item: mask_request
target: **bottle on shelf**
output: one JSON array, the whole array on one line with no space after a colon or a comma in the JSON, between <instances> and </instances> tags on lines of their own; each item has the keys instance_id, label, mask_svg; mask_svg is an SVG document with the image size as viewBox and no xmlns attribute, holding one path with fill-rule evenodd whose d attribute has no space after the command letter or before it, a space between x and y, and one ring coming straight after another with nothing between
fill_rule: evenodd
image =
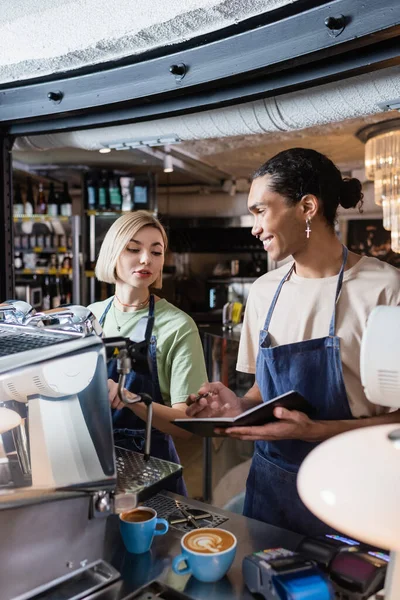
<instances>
[{"instance_id":1,"label":"bottle on shelf","mask_svg":"<svg viewBox=\"0 0 400 600\"><path fill-rule=\"evenodd\" d=\"M24 205L22 197L21 188L20 184L16 182L14 190L14 198L13 211L14 215L22 215L24 211Z\"/></svg>"},{"instance_id":2,"label":"bottle on shelf","mask_svg":"<svg viewBox=\"0 0 400 600\"><path fill-rule=\"evenodd\" d=\"M109 200L109 189L108 176L106 171L102 171L102 176L99 183L98 194L98 205L97 207L99 211L108 211L110 203Z\"/></svg>"},{"instance_id":3,"label":"bottle on shelf","mask_svg":"<svg viewBox=\"0 0 400 600\"><path fill-rule=\"evenodd\" d=\"M34 214L35 210L35 204L33 190L33 186L32 179L29 177L27 180L27 190L26 201L24 207L24 214L29 215L30 215Z\"/></svg>"},{"instance_id":4,"label":"bottle on shelf","mask_svg":"<svg viewBox=\"0 0 400 600\"><path fill-rule=\"evenodd\" d=\"M65 304L71 304L72 302L72 280L68 277L64 277L64 281L63 284L64 288Z\"/></svg>"},{"instance_id":5,"label":"bottle on shelf","mask_svg":"<svg viewBox=\"0 0 400 600\"><path fill-rule=\"evenodd\" d=\"M37 203L36 201L37 210L38 214L46 214L47 212L47 206L43 183L40 182L38 188Z\"/></svg>"},{"instance_id":6,"label":"bottle on shelf","mask_svg":"<svg viewBox=\"0 0 400 600\"><path fill-rule=\"evenodd\" d=\"M58 216L58 205L53 182L51 182L49 187L49 191L47 203L47 213L49 216L56 217Z\"/></svg>"},{"instance_id":7,"label":"bottle on shelf","mask_svg":"<svg viewBox=\"0 0 400 600\"><path fill-rule=\"evenodd\" d=\"M48 275L44 279L42 287L42 309L45 310L49 310L51 307L50 285L50 284Z\"/></svg>"},{"instance_id":8,"label":"bottle on shelf","mask_svg":"<svg viewBox=\"0 0 400 600\"><path fill-rule=\"evenodd\" d=\"M60 281L58 277L54 277L54 281L53 285L51 289L52 291L50 295L51 295L51 300L52 308L57 308L60 306L61 302Z\"/></svg>"},{"instance_id":9,"label":"bottle on shelf","mask_svg":"<svg viewBox=\"0 0 400 600\"><path fill-rule=\"evenodd\" d=\"M49 233L45 235L44 236L44 248L48 249L52 249L54 246L54 238L53 234Z\"/></svg>"},{"instance_id":10,"label":"bottle on shelf","mask_svg":"<svg viewBox=\"0 0 400 600\"><path fill-rule=\"evenodd\" d=\"M118 179L113 176L109 178L109 207L111 211L121 211L122 199L120 187L118 181Z\"/></svg>"},{"instance_id":11,"label":"bottle on shelf","mask_svg":"<svg viewBox=\"0 0 400 600\"><path fill-rule=\"evenodd\" d=\"M24 268L24 256L22 252L18 252L14 253L14 263L15 269L19 270Z\"/></svg>"},{"instance_id":12,"label":"bottle on shelf","mask_svg":"<svg viewBox=\"0 0 400 600\"><path fill-rule=\"evenodd\" d=\"M68 182L64 182L63 185L63 191L61 199L60 211L62 216L70 217L72 214L72 201L68 188Z\"/></svg>"},{"instance_id":13,"label":"bottle on shelf","mask_svg":"<svg viewBox=\"0 0 400 600\"><path fill-rule=\"evenodd\" d=\"M86 180L86 209L94 211L98 205L98 192L97 183L93 175L94 174L89 174Z\"/></svg>"},{"instance_id":14,"label":"bottle on shelf","mask_svg":"<svg viewBox=\"0 0 400 600\"><path fill-rule=\"evenodd\" d=\"M134 188L134 209L136 210L143 209L147 210L149 207L149 189L148 185L142 182L143 183L135 183Z\"/></svg>"},{"instance_id":15,"label":"bottle on shelf","mask_svg":"<svg viewBox=\"0 0 400 600\"><path fill-rule=\"evenodd\" d=\"M120 180L122 198L122 202L121 209L124 212L128 212L133 210L133 194L134 178L128 177L121 177Z\"/></svg>"},{"instance_id":16,"label":"bottle on shelf","mask_svg":"<svg viewBox=\"0 0 400 600\"><path fill-rule=\"evenodd\" d=\"M36 248L37 246L37 238L36 234L33 234L33 233L29 235L29 248L32 249Z\"/></svg>"}]
</instances>

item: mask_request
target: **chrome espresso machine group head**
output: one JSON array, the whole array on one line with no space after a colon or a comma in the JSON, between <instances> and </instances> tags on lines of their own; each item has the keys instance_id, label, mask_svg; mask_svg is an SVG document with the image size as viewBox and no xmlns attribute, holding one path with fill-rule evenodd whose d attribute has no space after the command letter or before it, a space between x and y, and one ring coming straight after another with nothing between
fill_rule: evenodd
<instances>
[{"instance_id":1,"label":"chrome espresso machine group head","mask_svg":"<svg viewBox=\"0 0 400 600\"><path fill-rule=\"evenodd\" d=\"M147 436L144 455L114 447L107 381L107 355L118 354L119 388L121 400L125 403L124 381L131 368L148 369L147 348L153 321L145 318L136 340L122 338L104 339L98 322L88 309L80 306L67 306L37 314L26 302L11 300L0 305L0 529L2 533L0 545L1 600L25 600L102 559L106 517L114 512L136 506L138 501L157 492L162 481L181 472L180 466L150 457L151 397L138 397L134 401L144 401L148 407ZM102 572L113 578L115 573L111 566L102 566ZM15 563L23 576L15 577Z\"/></svg>"}]
</instances>

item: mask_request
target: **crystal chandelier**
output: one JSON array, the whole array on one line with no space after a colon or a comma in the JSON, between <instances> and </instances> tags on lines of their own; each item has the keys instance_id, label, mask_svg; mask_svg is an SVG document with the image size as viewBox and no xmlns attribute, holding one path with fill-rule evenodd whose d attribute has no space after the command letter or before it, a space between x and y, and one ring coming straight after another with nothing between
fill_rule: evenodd
<instances>
[{"instance_id":1,"label":"crystal chandelier","mask_svg":"<svg viewBox=\"0 0 400 600\"><path fill-rule=\"evenodd\" d=\"M374 182L374 198L377 205L382 206L383 212L383 227L391 232L391 247L394 252L400 253L400 119L393 119L366 127L357 133L357 137L365 143L365 161L366 177Z\"/></svg>"}]
</instances>

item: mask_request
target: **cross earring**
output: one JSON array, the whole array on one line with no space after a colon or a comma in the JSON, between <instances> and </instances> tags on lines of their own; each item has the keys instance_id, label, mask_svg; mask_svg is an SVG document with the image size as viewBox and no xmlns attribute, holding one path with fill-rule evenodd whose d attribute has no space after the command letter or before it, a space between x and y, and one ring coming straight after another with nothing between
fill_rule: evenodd
<instances>
[{"instance_id":1,"label":"cross earring","mask_svg":"<svg viewBox=\"0 0 400 600\"><path fill-rule=\"evenodd\" d=\"M307 240L310 236L311 230L311 220L312 219L308 218L306 220L306 234Z\"/></svg>"}]
</instances>

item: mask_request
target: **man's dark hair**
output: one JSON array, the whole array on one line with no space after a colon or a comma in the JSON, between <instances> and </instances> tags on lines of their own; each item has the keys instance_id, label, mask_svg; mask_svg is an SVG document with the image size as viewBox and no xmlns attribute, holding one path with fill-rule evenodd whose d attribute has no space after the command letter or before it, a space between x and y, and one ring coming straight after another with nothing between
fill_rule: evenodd
<instances>
[{"instance_id":1,"label":"man's dark hair","mask_svg":"<svg viewBox=\"0 0 400 600\"><path fill-rule=\"evenodd\" d=\"M289 205L296 205L304 195L309 194L315 195L321 203L322 212L330 227L334 228L337 210L339 205L345 208L355 207L360 203L361 210L363 196L361 182L355 178L343 178L339 170L328 157L312 149L298 148L294 148L280 152L270 159L254 172L252 180L267 175L271 176L269 186L271 190L285 197Z\"/></svg>"}]
</instances>

